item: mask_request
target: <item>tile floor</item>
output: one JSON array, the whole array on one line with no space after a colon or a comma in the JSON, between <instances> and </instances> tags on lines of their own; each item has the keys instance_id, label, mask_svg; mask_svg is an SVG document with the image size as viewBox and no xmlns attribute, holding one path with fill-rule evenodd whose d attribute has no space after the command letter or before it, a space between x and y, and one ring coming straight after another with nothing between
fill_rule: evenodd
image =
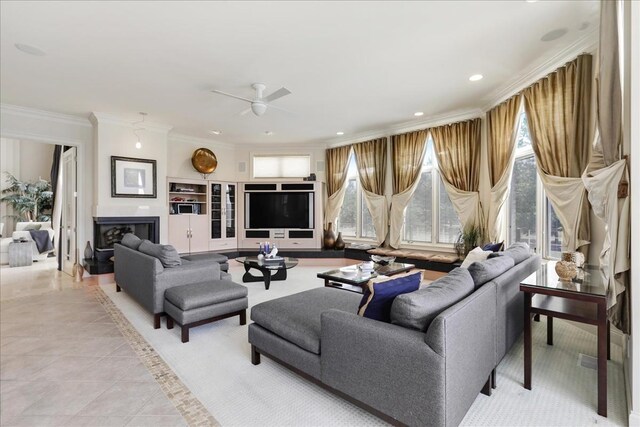
<instances>
[{"instance_id":1,"label":"tile floor","mask_svg":"<svg viewBox=\"0 0 640 427\"><path fill-rule=\"evenodd\" d=\"M99 277L86 278L82 283L76 283L68 276L56 271L52 262L42 262L30 267L0 268L0 426L43 425L88 426L162 425L181 426L187 423L131 348L110 316L96 299L91 288L99 283Z\"/></svg>"}]
</instances>

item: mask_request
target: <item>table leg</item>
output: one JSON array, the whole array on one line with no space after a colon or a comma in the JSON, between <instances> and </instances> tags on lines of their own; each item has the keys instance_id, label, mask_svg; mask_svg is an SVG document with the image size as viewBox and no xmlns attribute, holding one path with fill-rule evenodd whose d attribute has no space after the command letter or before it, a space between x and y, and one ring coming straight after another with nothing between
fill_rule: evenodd
<instances>
[{"instance_id":1,"label":"table leg","mask_svg":"<svg viewBox=\"0 0 640 427\"><path fill-rule=\"evenodd\" d=\"M261 269L261 271L264 277L265 289L268 290L269 290L271 279L271 274L270 270L265 269Z\"/></svg>"},{"instance_id":2,"label":"table leg","mask_svg":"<svg viewBox=\"0 0 640 427\"><path fill-rule=\"evenodd\" d=\"M607 360L609 360L611 359L610 346L610 339L611 335L610 330L610 322L611 321L607 320Z\"/></svg>"},{"instance_id":3,"label":"table leg","mask_svg":"<svg viewBox=\"0 0 640 427\"><path fill-rule=\"evenodd\" d=\"M598 303L598 337L597 341L598 353L598 414L605 417L607 416L607 359L608 337L608 325L606 309L606 302Z\"/></svg>"},{"instance_id":4,"label":"table leg","mask_svg":"<svg viewBox=\"0 0 640 427\"><path fill-rule=\"evenodd\" d=\"M524 312L524 388L531 390L532 350L531 321L531 310L532 294L528 292L524 292L524 305L525 303Z\"/></svg>"},{"instance_id":5,"label":"table leg","mask_svg":"<svg viewBox=\"0 0 640 427\"><path fill-rule=\"evenodd\" d=\"M549 345L553 345L553 317L547 316L547 344Z\"/></svg>"}]
</instances>

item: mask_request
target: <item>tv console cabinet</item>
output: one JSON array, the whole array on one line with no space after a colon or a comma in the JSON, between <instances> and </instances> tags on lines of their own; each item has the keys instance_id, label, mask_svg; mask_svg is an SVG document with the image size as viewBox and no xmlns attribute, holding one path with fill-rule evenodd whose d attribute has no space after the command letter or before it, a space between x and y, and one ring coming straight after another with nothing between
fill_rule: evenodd
<instances>
[{"instance_id":1,"label":"tv console cabinet","mask_svg":"<svg viewBox=\"0 0 640 427\"><path fill-rule=\"evenodd\" d=\"M224 250L235 250L237 246L237 218L236 209L237 183L207 180L198 180L178 178L168 178L169 234L169 243L173 245L179 253L189 253Z\"/></svg>"},{"instance_id":2,"label":"tv console cabinet","mask_svg":"<svg viewBox=\"0 0 640 427\"><path fill-rule=\"evenodd\" d=\"M254 248L258 250L260 242L268 241L275 244L280 249L318 249L322 248L323 198L323 183L312 181L298 181L294 182L251 182L239 183L238 210L238 248ZM246 202L248 193L309 193L313 204L310 214L313 221L307 228L289 228L285 227L269 228L249 228Z\"/></svg>"}]
</instances>

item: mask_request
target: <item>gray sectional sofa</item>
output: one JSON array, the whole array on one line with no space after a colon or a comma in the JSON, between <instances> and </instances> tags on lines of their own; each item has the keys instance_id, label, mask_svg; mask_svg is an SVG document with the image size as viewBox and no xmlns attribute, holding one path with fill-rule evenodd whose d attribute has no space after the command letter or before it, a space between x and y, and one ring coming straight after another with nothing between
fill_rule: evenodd
<instances>
[{"instance_id":1,"label":"gray sectional sofa","mask_svg":"<svg viewBox=\"0 0 640 427\"><path fill-rule=\"evenodd\" d=\"M215 254L205 254L192 260L181 258L173 248L167 245L157 245L147 241L143 241L132 234L126 234L120 243L114 244L114 276L117 291L123 290L154 316L154 328L158 329L160 325L160 319L164 312L164 304L165 290L172 287L208 281L231 279L229 274L221 270L221 263L228 265L226 257Z\"/></svg>"},{"instance_id":2,"label":"gray sectional sofa","mask_svg":"<svg viewBox=\"0 0 640 427\"><path fill-rule=\"evenodd\" d=\"M491 385L495 386L495 368L521 334L523 327L523 299L519 291L519 282L538 268L540 260L539 256L529 254L528 248L517 244L491 259L473 264L467 269L458 268L432 284L414 292L396 297L391 310L392 323L385 323L356 315L361 295L333 288L319 288L258 304L252 308L249 335L252 363L259 364L261 354L271 358L318 384L393 424L429 426L454 426L460 423L480 391L490 395Z\"/></svg>"}]
</instances>

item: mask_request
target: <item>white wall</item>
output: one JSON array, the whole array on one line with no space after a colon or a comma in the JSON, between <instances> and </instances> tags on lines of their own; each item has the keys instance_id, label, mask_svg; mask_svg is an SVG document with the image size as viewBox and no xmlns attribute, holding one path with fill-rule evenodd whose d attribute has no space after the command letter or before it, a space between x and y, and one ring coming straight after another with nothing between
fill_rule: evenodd
<instances>
[{"instance_id":1,"label":"white wall","mask_svg":"<svg viewBox=\"0 0 640 427\"><path fill-rule=\"evenodd\" d=\"M624 24L625 28L624 41L625 50L624 55L624 65L625 105L628 120L624 128L625 134L625 152L630 152L630 168L631 176L630 180L631 208L631 270L630 274L631 302L631 321L630 360L627 379L631 385L631 393L632 397L630 406L629 425L634 426L640 426L640 280L640 216L640 192L636 189L640 184L640 2L635 1L631 2L625 1Z\"/></svg>"},{"instance_id":2,"label":"white wall","mask_svg":"<svg viewBox=\"0 0 640 427\"><path fill-rule=\"evenodd\" d=\"M50 181L50 176L55 145L27 140L23 140L19 142L20 162L20 170L19 179L23 181L34 182L40 179Z\"/></svg>"},{"instance_id":3,"label":"white wall","mask_svg":"<svg viewBox=\"0 0 640 427\"><path fill-rule=\"evenodd\" d=\"M15 176L20 176L20 141L16 139L0 138L0 192L9 186L6 178L5 171ZM0 203L0 222L4 223L4 228L2 233L4 237L9 237L14 229L14 219L8 216L13 215L13 209L5 203Z\"/></svg>"},{"instance_id":4,"label":"white wall","mask_svg":"<svg viewBox=\"0 0 640 427\"><path fill-rule=\"evenodd\" d=\"M90 116L95 128L94 137L94 174L96 181L94 188L94 200L93 216L97 217L120 216L160 216L160 241L164 243L168 242L167 169L167 157L168 149L167 136L171 126L148 122L144 124L144 130L138 132L143 146L139 150L135 146L137 140L131 122L101 113L94 113ZM111 156L117 156L155 160L157 175L157 198L123 198L111 196Z\"/></svg>"},{"instance_id":5,"label":"white wall","mask_svg":"<svg viewBox=\"0 0 640 427\"><path fill-rule=\"evenodd\" d=\"M178 134L170 133L168 139L168 172L168 177L172 177L194 179L203 179L202 175L193 168L191 160L194 151L199 148L208 148L214 153L218 161L218 165L215 171L206 178L212 180L229 181L234 182L238 181L236 154L236 149L233 145L223 142L191 137Z\"/></svg>"}]
</instances>

